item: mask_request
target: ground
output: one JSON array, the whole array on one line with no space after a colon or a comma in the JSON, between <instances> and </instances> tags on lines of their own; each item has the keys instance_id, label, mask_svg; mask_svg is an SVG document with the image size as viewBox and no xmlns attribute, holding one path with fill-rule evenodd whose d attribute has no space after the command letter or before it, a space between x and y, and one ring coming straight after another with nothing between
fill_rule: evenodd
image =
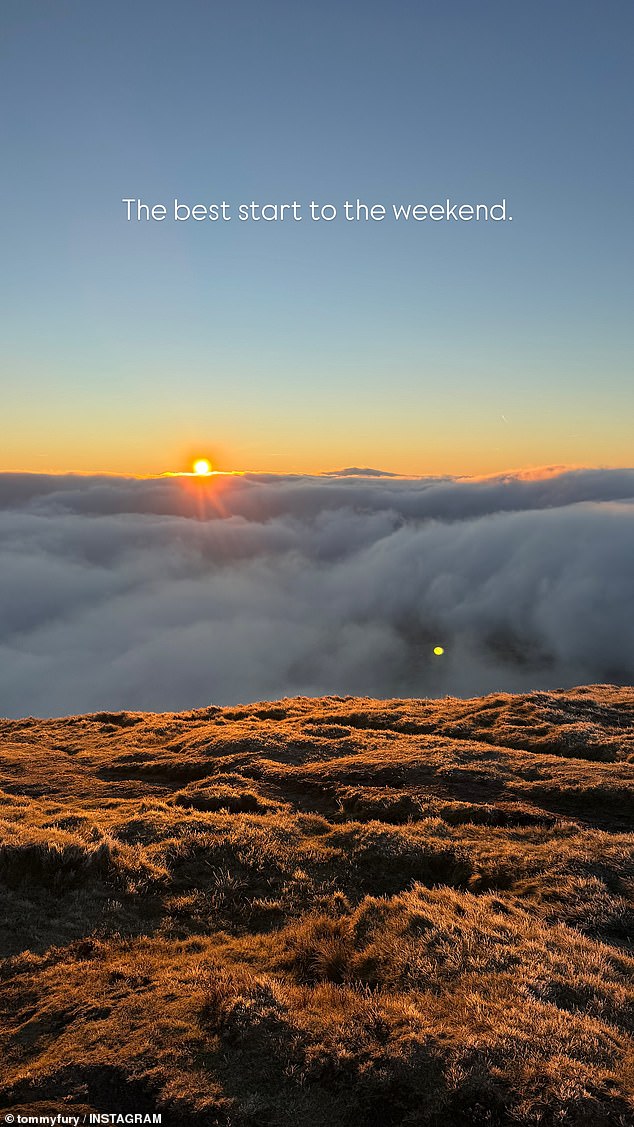
<instances>
[{"instance_id":1,"label":"ground","mask_svg":"<svg viewBox=\"0 0 634 1127\"><path fill-rule=\"evenodd\" d=\"M439 700L299 699L175 714L105 713L59 719L0 720L0 1033L0 1107L15 1115L161 1112L165 1127L397 1127L509 1126L626 1127L634 1122L632 836L634 736L634 689L593 685L568 691Z\"/></svg>"}]
</instances>

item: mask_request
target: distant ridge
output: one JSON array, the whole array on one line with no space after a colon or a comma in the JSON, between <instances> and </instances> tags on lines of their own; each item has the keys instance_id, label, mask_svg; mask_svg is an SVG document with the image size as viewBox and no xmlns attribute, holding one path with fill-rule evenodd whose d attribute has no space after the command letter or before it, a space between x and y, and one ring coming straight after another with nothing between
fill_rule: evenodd
<instances>
[{"instance_id":1,"label":"distant ridge","mask_svg":"<svg viewBox=\"0 0 634 1127\"><path fill-rule=\"evenodd\" d=\"M340 477L355 476L385 478L400 477L404 475L380 469L353 467L348 467L339 470L326 472L321 476Z\"/></svg>"}]
</instances>

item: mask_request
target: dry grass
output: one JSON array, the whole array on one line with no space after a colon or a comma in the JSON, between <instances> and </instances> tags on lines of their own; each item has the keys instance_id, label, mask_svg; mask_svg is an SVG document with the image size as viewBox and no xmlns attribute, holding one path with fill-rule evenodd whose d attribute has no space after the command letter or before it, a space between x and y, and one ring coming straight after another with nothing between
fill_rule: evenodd
<instances>
[{"instance_id":1,"label":"dry grass","mask_svg":"<svg viewBox=\"0 0 634 1127\"><path fill-rule=\"evenodd\" d=\"M500 1126L627 1127L634 1121L632 837L634 691L601 686L567 692L440 701L299 700L175 715L105 714L46 721L0 721L0 1000L2 1007L0 1105L16 1114L89 1111L163 1111L165 1124L228 1127Z\"/></svg>"}]
</instances>

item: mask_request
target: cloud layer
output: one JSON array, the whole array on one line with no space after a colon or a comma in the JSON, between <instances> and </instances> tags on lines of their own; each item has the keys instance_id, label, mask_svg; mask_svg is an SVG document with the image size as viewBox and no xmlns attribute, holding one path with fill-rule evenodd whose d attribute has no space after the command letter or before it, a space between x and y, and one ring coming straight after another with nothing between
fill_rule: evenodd
<instances>
[{"instance_id":1,"label":"cloud layer","mask_svg":"<svg viewBox=\"0 0 634 1127\"><path fill-rule=\"evenodd\" d=\"M167 710L301 694L473 695L501 689L524 690L591 682L634 681L634 470L560 470L483 479L406 479L367 470L315 477L259 475L148 479L0 474L0 714L57 715L102 709ZM442 658L432 654L436 644L446 649Z\"/></svg>"}]
</instances>

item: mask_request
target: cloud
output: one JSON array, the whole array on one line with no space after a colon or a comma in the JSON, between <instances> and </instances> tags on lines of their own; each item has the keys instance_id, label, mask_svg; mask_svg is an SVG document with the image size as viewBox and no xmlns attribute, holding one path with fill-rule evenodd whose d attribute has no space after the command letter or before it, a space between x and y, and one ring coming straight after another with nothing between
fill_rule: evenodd
<instances>
[{"instance_id":1,"label":"cloud","mask_svg":"<svg viewBox=\"0 0 634 1127\"><path fill-rule=\"evenodd\" d=\"M200 481L187 477L132 479L110 476L0 475L0 714L58 715L100 709L175 709L301 694L472 695L503 689L524 690L594 682L634 680L634 470L554 470L477 479L409 479L348 472L325 476L223 475ZM432 654L437 643L445 648L442 658Z\"/></svg>"}]
</instances>

